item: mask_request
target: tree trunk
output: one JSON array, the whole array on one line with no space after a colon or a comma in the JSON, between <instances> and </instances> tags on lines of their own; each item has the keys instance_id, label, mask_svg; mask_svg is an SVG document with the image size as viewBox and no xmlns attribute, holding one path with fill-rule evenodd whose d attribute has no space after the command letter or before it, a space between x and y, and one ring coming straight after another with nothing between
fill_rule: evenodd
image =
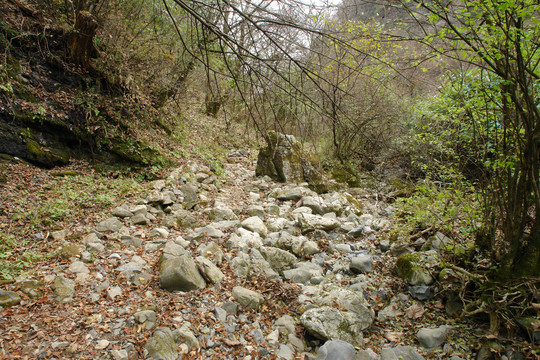
<instances>
[{"instance_id":1,"label":"tree trunk","mask_svg":"<svg viewBox=\"0 0 540 360\"><path fill-rule=\"evenodd\" d=\"M90 62L90 58L94 50L93 39L96 33L98 26L98 24L93 15L89 12L84 10L78 12L74 31L71 38L70 51L71 59L75 64L80 65L88 69L91 67Z\"/></svg>"}]
</instances>

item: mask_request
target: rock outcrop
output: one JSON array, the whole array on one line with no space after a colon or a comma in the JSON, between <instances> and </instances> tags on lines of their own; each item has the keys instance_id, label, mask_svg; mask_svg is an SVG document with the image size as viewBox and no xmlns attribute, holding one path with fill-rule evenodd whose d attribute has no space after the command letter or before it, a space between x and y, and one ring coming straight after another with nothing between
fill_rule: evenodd
<instances>
[{"instance_id":1,"label":"rock outcrop","mask_svg":"<svg viewBox=\"0 0 540 360\"><path fill-rule=\"evenodd\" d=\"M323 178L321 174L321 170L316 167L314 155L307 150L298 142L294 136L281 134L270 131L268 135L268 146L260 150L257 163L256 172L257 177L266 175L279 182L297 183L306 182L313 184L318 184L322 182Z\"/></svg>"}]
</instances>

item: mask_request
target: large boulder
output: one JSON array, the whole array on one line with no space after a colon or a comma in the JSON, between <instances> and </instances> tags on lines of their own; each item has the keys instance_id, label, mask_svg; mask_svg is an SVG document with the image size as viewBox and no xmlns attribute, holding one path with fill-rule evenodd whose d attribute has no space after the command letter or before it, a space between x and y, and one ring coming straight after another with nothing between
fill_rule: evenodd
<instances>
[{"instance_id":1,"label":"large boulder","mask_svg":"<svg viewBox=\"0 0 540 360\"><path fill-rule=\"evenodd\" d=\"M189 253L179 245L172 242L168 242L163 250L163 254L160 260L160 279L161 287L170 291L187 291L199 289L204 289L206 286L206 282L199 271L195 262Z\"/></svg>"},{"instance_id":2,"label":"large boulder","mask_svg":"<svg viewBox=\"0 0 540 360\"><path fill-rule=\"evenodd\" d=\"M340 222L336 219L331 217L325 217L318 215L313 215L303 213L298 218L298 222L303 234L313 231L318 230L329 231L337 228L340 226Z\"/></svg>"},{"instance_id":3,"label":"large boulder","mask_svg":"<svg viewBox=\"0 0 540 360\"><path fill-rule=\"evenodd\" d=\"M300 321L307 331L314 336L323 340L342 340L350 343L353 345L361 345L363 341L362 327L357 316L352 313L347 311L343 312L333 307L323 306L325 307L309 309L301 315Z\"/></svg>"},{"instance_id":4,"label":"large boulder","mask_svg":"<svg viewBox=\"0 0 540 360\"><path fill-rule=\"evenodd\" d=\"M322 346L321 346L317 352L317 356L316 360L354 360L356 357L356 351L354 347L350 343L340 340L329 340Z\"/></svg>"},{"instance_id":5,"label":"large boulder","mask_svg":"<svg viewBox=\"0 0 540 360\"><path fill-rule=\"evenodd\" d=\"M259 293L240 286L235 286L232 290L232 295L235 300L242 305L246 307L249 307L256 310L262 305L264 301L264 297Z\"/></svg>"},{"instance_id":6,"label":"large boulder","mask_svg":"<svg viewBox=\"0 0 540 360\"><path fill-rule=\"evenodd\" d=\"M178 357L178 353L176 347L177 345L171 330L168 328L158 328L154 333L148 340L145 346L151 359L160 360L176 360Z\"/></svg>"},{"instance_id":7,"label":"large boulder","mask_svg":"<svg viewBox=\"0 0 540 360\"><path fill-rule=\"evenodd\" d=\"M274 270L281 274L285 271L293 268L297 261L296 256L287 251L274 247L265 247L261 248L261 252L267 261Z\"/></svg>"},{"instance_id":8,"label":"large boulder","mask_svg":"<svg viewBox=\"0 0 540 360\"><path fill-rule=\"evenodd\" d=\"M284 182L295 182L322 183L322 178L321 171L314 164L315 156L304 148L292 135L286 135L270 131L268 135L268 146L259 152L256 170L256 176L262 176L266 175L277 181Z\"/></svg>"}]
</instances>

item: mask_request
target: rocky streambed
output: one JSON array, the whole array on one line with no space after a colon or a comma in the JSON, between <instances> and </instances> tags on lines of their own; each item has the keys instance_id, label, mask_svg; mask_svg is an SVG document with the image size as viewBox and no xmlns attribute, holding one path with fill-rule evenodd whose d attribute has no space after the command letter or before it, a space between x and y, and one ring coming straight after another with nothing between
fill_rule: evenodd
<instances>
[{"instance_id":1,"label":"rocky streambed","mask_svg":"<svg viewBox=\"0 0 540 360\"><path fill-rule=\"evenodd\" d=\"M320 195L310 190L306 184L280 184L267 177L254 177L255 163L243 152L230 152L222 178L198 163L172 170L167 179L154 182L146 197L132 203L120 204L78 240L70 236L74 229L66 228L51 234L57 242L60 262L35 269L35 276L6 286L0 293L2 338L0 352L1 358L52 359L80 358L117 359L374 359L471 358L477 356L477 345L483 330L456 321L455 315L461 304L436 284L441 275L439 250L448 239L440 232L421 243L390 244L385 235L391 226L392 205L381 201L366 189L341 189Z\"/></svg>"}]
</instances>

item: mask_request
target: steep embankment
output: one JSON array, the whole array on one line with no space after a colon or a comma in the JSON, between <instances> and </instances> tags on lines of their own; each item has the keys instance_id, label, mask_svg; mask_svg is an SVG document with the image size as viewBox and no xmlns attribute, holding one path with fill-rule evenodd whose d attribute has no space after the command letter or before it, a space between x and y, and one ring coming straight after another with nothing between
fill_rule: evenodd
<instances>
[{"instance_id":1,"label":"steep embankment","mask_svg":"<svg viewBox=\"0 0 540 360\"><path fill-rule=\"evenodd\" d=\"M150 356L157 359L194 358L230 359L247 358L312 358L317 350L328 339L340 339L345 342L330 342L320 351L319 359L351 358L414 359L429 358L472 357L479 340L472 329L447 316L442 301L431 286L433 270L427 258L406 269L402 276L408 278L410 295L405 282L394 275L395 254L414 250L391 248L384 238L393 208L364 189L342 190L320 196L302 186L275 183L268 178L255 178L253 156L240 150L229 153L222 178L218 177L205 166L195 163L173 170L166 179L154 182L140 198L128 199L94 222L81 220L52 233L45 240L59 253L57 257L44 262L23 278L3 287L2 300L5 307L1 313L2 358L55 358L132 359ZM420 259L427 254L436 268L437 250L412 256Z\"/></svg>"},{"instance_id":2,"label":"steep embankment","mask_svg":"<svg viewBox=\"0 0 540 360\"><path fill-rule=\"evenodd\" d=\"M0 152L21 158L41 166L50 167L67 164L71 158L84 158L106 163L120 163L131 167L141 165L163 165L171 163L157 139L168 139L169 129L166 120L151 105L151 101L142 94L129 91L118 81L112 81L110 76L93 68L84 69L70 63L68 48L70 35L51 15L41 11L26 13L12 2L4 1L0 5L0 90Z\"/></svg>"}]
</instances>

